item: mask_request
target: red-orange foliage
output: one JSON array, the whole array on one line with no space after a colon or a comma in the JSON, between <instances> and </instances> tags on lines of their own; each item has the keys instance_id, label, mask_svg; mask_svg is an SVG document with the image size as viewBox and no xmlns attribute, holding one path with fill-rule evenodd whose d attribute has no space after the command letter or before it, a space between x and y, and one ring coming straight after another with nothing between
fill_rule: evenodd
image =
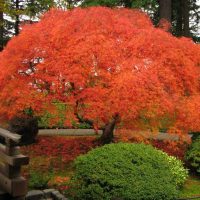
<instances>
[{"instance_id":1,"label":"red-orange foliage","mask_svg":"<svg viewBox=\"0 0 200 200\"><path fill-rule=\"evenodd\" d=\"M72 161L78 156L81 154L85 154L86 153L93 148L97 146L97 144L95 144L95 138L93 137L70 137L54 136L52 140L52 137L44 136L40 136L38 139L37 143L27 146L23 146L22 149L22 153L31 157L31 158L35 157L42 156L49 158L51 158L61 156L64 163L68 163Z\"/></svg>"},{"instance_id":2,"label":"red-orange foliage","mask_svg":"<svg viewBox=\"0 0 200 200\"><path fill-rule=\"evenodd\" d=\"M29 165L24 168L23 171L23 175L28 178L31 171L38 171L44 173L46 173L53 169L54 172L65 170L70 167L70 163L75 160L76 157L82 154L85 154L93 148L97 147L96 138L97 137L80 137L58 136L54 136L53 138L50 136L39 136L36 143L28 146L24 146L20 148L23 154L29 156L30 160L30 161Z\"/></svg>"},{"instance_id":3,"label":"red-orange foliage","mask_svg":"<svg viewBox=\"0 0 200 200\"><path fill-rule=\"evenodd\" d=\"M92 119L96 128L109 122L117 112L120 116L121 126L129 128L146 128L153 127L158 128L163 126L176 127L184 131L200 131L200 46L185 38L175 38L171 34L153 26L148 16L140 11L124 9L112 9L100 7L93 7L84 9L77 8L70 11L52 10L44 15L39 23L25 26L19 35L11 40L5 49L0 55L0 115L9 118L26 108L32 107L36 114L41 114L43 110L50 109L53 113L52 101L56 100L68 104L66 115L66 124L70 124L72 120L76 120L75 112L86 119Z\"/></svg>"}]
</instances>

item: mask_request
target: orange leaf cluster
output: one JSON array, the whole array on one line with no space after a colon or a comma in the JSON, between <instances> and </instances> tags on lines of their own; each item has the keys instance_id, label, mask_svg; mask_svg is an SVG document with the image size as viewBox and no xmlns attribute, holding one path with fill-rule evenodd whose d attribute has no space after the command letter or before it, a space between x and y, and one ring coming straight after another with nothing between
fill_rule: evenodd
<instances>
[{"instance_id":1,"label":"orange leaf cluster","mask_svg":"<svg viewBox=\"0 0 200 200\"><path fill-rule=\"evenodd\" d=\"M110 121L115 112L120 114L121 126L128 128L147 128L152 127L159 128L163 126L163 121L169 120L168 126L176 127L185 131L200 131L200 46L185 38L176 38L159 28L153 26L148 16L140 11L121 8L113 9L101 7L93 7L84 9L77 8L70 11L52 10L45 14L39 23L25 26L19 35L11 40L5 49L0 55L0 115L9 118L28 107L32 107L36 114L41 114L41 110L51 108L53 100L65 103L70 107L65 114L76 121L75 110L82 118L93 120L95 127L99 127ZM68 125L71 120L67 120Z\"/></svg>"}]
</instances>

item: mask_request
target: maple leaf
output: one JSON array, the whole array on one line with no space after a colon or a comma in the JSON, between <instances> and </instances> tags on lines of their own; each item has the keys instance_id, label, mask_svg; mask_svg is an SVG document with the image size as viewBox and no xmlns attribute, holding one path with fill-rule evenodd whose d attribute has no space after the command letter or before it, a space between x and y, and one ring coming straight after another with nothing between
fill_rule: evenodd
<instances>
[{"instance_id":1,"label":"maple leaf","mask_svg":"<svg viewBox=\"0 0 200 200\"><path fill-rule=\"evenodd\" d=\"M200 118L200 103L199 99L200 91L200 46L185 38L177 38L159 28L155 28L147 15L140 11L121 8L112 9L103 7L92 7L83 9L79 8L67 11L52 9L43 16L40 22L30 25L24 26L20 34L12 39L0 54L0 115L8 119L30 106L37 115L41 115L41 111L47 109L52 110L52 104L55 100L68 105L66 112L66 121L68 125L79 117L92 120L95 129L117 122L123 128L146 129L154 129L174 127L189 131L200 131L199 123L195 120ZM117 121L116 114L120 117Z\"/></svg>"}]
</instances>

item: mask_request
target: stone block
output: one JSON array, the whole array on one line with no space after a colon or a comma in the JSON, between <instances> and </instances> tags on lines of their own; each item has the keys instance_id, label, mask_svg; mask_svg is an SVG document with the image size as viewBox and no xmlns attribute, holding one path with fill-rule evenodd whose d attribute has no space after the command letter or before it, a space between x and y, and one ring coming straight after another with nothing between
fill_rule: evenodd
<instances>
[{"instance_id":1,"label":"stone block","mask_svg":"<svg viewBox=\"0 0 200 200\"><path fill-rule=\"evenodd\" d=\"M29 191L28 194L27 194L25 199L28 200L37 200L44 199L45 195L44 197L44 192L40 190L31 190L33 191Z\"/></svg>"},{"instance_id":2,"label":"stone block","mask_svg":"<svg viewBox=\"0 0 200 200\"><path fill-rule=\"evenodd\" d=\"M45 197L48 198L52 197L52 192L56 191L54 190L56 189L46 189L44 190L43 190Z\"/></svg>"}]
</instances>

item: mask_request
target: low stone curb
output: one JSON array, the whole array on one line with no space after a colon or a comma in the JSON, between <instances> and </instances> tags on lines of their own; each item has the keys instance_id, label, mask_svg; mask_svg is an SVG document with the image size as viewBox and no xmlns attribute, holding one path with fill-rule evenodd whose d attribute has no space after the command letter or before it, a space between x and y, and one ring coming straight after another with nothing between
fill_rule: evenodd
<instances>
[{"instance_id":1,"label":"low stone curb","mask_svg":"<svg viewBox=\"0 0 200 200\"><path fill-rule=\"evenodd\" d=\"M44 190L32 190L28 192L25 198L25 200L69 200L57 190L53 189L46 189Z\"/></svg>"},{"instance_id":2,"label":"low stone curb","mask_svg":"<svg viewBox=\"0 0 200 200\"><path fill-rule=\"evenodd\" d=\"M98 130L98 134L97 135L95 131L93 130L95 129L39 129L39 133L37 134L42 135L59 135L76 136L91 136L100 135L102 134L102 130Z\"/></svg>"},{"instance_id":3,"label":"low stone curb","mask_svg":"<svg viewBox=\"0 0 200 200\"><path fill-rule=\"evenodd\" d=\"M101 136L103 131L102 130L98 130L98 134L92 129L39 129L39 130L38 134L42 136L53 136L57 135L72 136ZM135 134L140 135L145 138L146 137L154 139L163 140L169 140L176 141L178 140L178 136L174 134L171 134L158 132L158 134L148 132L148 131L133 131L133 133L135 132Z\"/></svg>"}]
</instances>

